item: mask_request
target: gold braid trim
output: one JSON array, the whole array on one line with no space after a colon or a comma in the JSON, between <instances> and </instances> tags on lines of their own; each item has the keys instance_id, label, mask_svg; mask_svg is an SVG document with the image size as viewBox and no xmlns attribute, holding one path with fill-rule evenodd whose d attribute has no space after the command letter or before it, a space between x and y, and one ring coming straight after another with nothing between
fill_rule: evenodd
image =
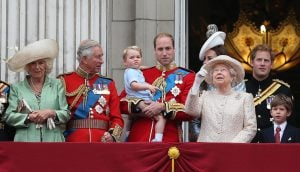
<instances>
[{"instance_id":1,"label":"gold braid trim","mask_svg":"<svg viewBox=\"0 0 300 172\"><path fill-rule=\"evenodd\" d=\"M76 104L81 96L84 95L88 92L88 88L84 85L82 84L78 89L70 93L66 93L66 96L73 96L77 95L76 96L74 100L70 106L69 109L72 109Z\"/></svg>"},{"instance_id":2,"label":"gold braid trim","mask_svg":"<svg viewBox=\"0 0 300 172\"><path fill-rule=\"evenodd\" d=\"M74 100L69 107L70 110L75 106L81 96L82 95L87 93L88 92L88 88L83 84L81 85L75 90L71 92L67 92L66 85L64 78L61 76L60 78L62 82L66 93L64 94L68 97L71 97L76 95L75 99Z\"/></svg>"},{"instance_id":3,"label":"gold braid trim","mask_svg":"<svg viewBox=\"0 0 300 172\"><path fill-rule=\"evenodd\" d=\"M290 88L290 85L287 83L281 80L277 79L273 79L273 81L274 81L281 84L286 86L286 87Z\"/></svg>"},{"instance_id":4,"label":"gold braid trim","mask_svg":"<svg viewBox=\"0 0 300 172\"><path fill-rule=\"evenodd\" d=\"M132 114L131 107L132 105L136 105L141 101L144 99L134 98L127 98L125 97L120 100L121 101L126 101L127 103L128 113L131 114Z\"/></svg>"},{"instance_id":5,"label":"gold braid trim","mask_svg":"<svg viewBox=\"0 0 300 172\"><path fill-rule=\"evenodd\" d=\"M263 91L260 97L258 97L254 98L254 105L257 106L257 105L262 103L265 99L271 95L277 90L280 88L281 84L276 82L273 82L268 88Z\"/></svg>"},{"instance_id":6,"label":"gold braid trim","mask_svg":"<svg viewBox=\"0 0 300 172\"><path fill-rule=\"evenodd\" d=\"M165 102L166 113L174 112L172 113L172 117L169 119L175 119L176 115L176 113L180 111L184 111L184 105L180 103L177 103Z\"/></svg>"},{"instance_id":7,"label":"gold braid trim","mask_svg":"<svg viewBox=\"0 0 300 172\"><path fill-rule=\"evenodd\" d=\"M123 129L122 128L120 125L116 124L115 127L110 129L111 132L112 130L111 136L115 138L116 142L119 142L120 140L120 139L122 132Z\"/></svg>"},{"instance_id":8,"label":"gold braid trim","mask_svg":"<svg viewBox=\"0 0 300 172\"><path fill-rule=\"evenodd\" d=\"M134 103L132 104L136 105L143 99L137 98L127 98L127 101L130 103Z\"/></svg>"}]
</instances>

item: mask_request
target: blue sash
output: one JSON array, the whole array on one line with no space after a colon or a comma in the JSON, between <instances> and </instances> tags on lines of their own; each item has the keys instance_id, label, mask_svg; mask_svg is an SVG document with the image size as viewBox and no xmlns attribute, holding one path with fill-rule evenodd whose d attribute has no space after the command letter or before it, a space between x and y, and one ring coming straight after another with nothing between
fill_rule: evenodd
<instances>
[{"instance_id":1,"label":"blue sash","mask_svg":"<svg viewBox=\"0 0 300 172\"><path fill-rule=\"evenodd\" d=\"M177 70L172 73L167 76L169 77L166 77L165 82L166 80L166 85L165 92L168 93L176 84L175 85L176 74L177 76L179 72L182 76L182 78L186 76L186 75L190 73L189 72L180 68L177 69ZM159 90L157 91L156 91L153 97L153 101L155 101L159 100L162 96L162 92Z\"/></svg>"},{"instance_id":2,"label":"blue sash","mask_svg":"<svg viewBox=\"0 0 300 172\"><path fill-rule=\"evenodd\" d=\"M76 110L74 114L74 118L77 119L84 119L88 117L89 112L90 108L94 106L97 101L98 101L101 94L94 94L93 89L92 91L89 87L87 98L87 101L85 107L84 106L83 101L80 103ZM107 89L109 89L108 86L111 81L110 79L104 78L100 78L100 77L92 84L105 84L107 85Z\"/></svg>"}]
</instances>

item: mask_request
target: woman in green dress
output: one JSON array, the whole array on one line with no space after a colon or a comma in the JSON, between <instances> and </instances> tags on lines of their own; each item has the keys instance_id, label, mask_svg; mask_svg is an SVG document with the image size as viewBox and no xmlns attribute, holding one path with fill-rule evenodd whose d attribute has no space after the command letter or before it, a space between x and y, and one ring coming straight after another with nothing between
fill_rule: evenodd
<instances>
[{"instance_id":1,"label":"woman in green dress","mask_svg":"<svg viewBox=\"0 0 300 172\"><path fill-rule=\"evenodd\" d=\"M44 39L30 44L20 51L15 54L7 63L10 70L17 72L26 71L28 74L23 81L11 85L9 100L9 105L4 116L4 120L10 125L16 128L16 133L13 141L28 142L64 142L63 130L63 126L70 118L70 114L65 96L65 92L61 81L57 79L49 78L48 75L51 72L54 58L58 55L58 46L56 41L51 39Z\"/></svg>"}]
</instances>

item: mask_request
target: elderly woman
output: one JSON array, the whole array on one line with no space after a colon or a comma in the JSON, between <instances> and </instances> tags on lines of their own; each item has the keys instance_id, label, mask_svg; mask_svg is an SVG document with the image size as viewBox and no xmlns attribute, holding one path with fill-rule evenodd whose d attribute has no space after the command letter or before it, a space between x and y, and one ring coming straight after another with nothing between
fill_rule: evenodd
<instances>
[{"instance_id":1,"label":"elderly woman","mask_svg":"<svg viewBox=\"0 0 300 172\"><path fill-rule=\"evenodd\" d=\"M68 107L65 96L64 88L60 80L50 78L46 75L52 70L53 59L58 55L58 46L55 40L45 39L30 44L20 51L15 54L12 58L7 61L9 69L15 72L26 71L28 74L24 80L12 85L11 87L9 99L9 105L4 116L4 120L10 125L16 127L16 133L13 141L36 142L64 142L63 130L58 125L66 123L70 118L70 114L68 110Z\"/></svg>"},{"instance_id":2,"label":"elderly woman","mask_svg":"<svg viewBox=\"0 0 300 172\"><path fill-rule=\"evenodd\" d=\"M225 55L221 55L211 60L197 73L194 84L189 93L185 109L186 113L193 116L198 117L200 116L202 121L201 126L201 130L197 142L239 142L243 143L250 142L256 133L256 119L253 99L252 95L241 91L234 91L233 87L242 81L244 77L244 70L241 64L231 57ZM209 84L213 85L216 89L208 91L203 91L200 95L199 90L200 84L205 80Z\"/></svg>"}]
</instances>

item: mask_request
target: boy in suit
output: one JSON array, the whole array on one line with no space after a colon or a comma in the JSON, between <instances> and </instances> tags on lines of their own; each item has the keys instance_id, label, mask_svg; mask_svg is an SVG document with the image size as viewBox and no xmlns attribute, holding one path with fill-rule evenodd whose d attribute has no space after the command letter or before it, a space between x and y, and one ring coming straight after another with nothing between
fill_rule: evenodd
<instances>
[{"instance_id":1,"label":"boy in suit","mask_svg":"<svg viewBox=\"0 0 300 172\"><path fill-rule=\"evenodd\" d=\"M294 127L287 123L287 118L291 115L292 111L292 108L293 104L292 99L284 94L278 94L276 95L275 95L271 103L271 115L273 118L273 126L262 130L262 131L259 138L259 142L264 143L299 143L300 141L300 129Z\"/></svg>"}]
</instances>

